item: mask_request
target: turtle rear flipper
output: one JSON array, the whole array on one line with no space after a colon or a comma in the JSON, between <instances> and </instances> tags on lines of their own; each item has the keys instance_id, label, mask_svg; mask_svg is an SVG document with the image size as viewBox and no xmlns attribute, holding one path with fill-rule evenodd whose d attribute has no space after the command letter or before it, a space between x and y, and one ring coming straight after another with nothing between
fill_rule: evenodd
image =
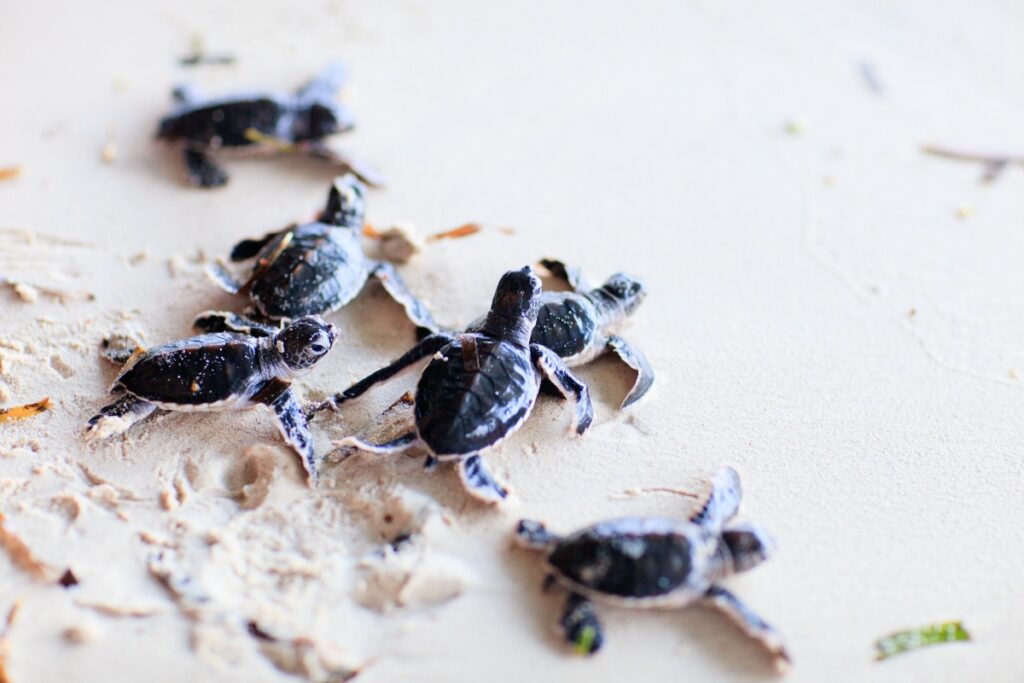
<instances>
[{"instance_id":1,"label":"turtle rear flipper","mask_svg":"<svg viewBox=\"0 0 1024 683\"><path fill-rule=\"evenodd\" d=\"M286 442L299 454L302 464L311 484L316 485L318 478L318 464L315 453L313 440L302 407L288 383L277 378L267 382L257 395L253 397L254 402L262 403L270 407L274 414L276 424Z\"/></svg>"},{"instance_id":2,"label":"turtle rear flipper","mask_svg":"<svg viewBox=\"0 0 1024 683\"><path fill-rule=\"evenodd\" d=\"M646 357L640 350L630 344L623 338L613 335L608 338L607 348L612 351L628 366L636 371L636 378L633 386L620 407L625 408L633 404L645 395L654 382L654 371Z\"/></svg>"},{"instance_id":3,"label":"turtle rear flipper","mask_svg":"<svg viewBox=\"0 0 1024 683\"><path fill-rule=\"evenodd\" d=\"M114 402L101 408L99 413L88 420L87 439L101 439L125 432L133 425L147 417L157 409L155 405L128 393Z\"/></svg>"},{"instance_id":4,"label":"turtle rear flipper","mask_svg":"<svg viewBox=\"0 0 1024 683\"><path fill-rule=\"evenodd\" d=\"M557 624L565 640L575 654L586 656L593 655L602 647L604 640L602 625L598 617L593 603L585 597L576 593L571 593L568 597Z\"/></svg>"},{"instance_id":5,"label":"turtle rear flipper","mask_svg":"<svg viewBox=\"0 0 1024 683\"><path fill-rule=\"evenodd\" d=\"M703 600L727 616L743 629L746 634L761 644L770 654L777 669L784 671L790 666L791 660L780 635L776 629L766 622L731 592L717 585L713 585L704 596Z\"/></svg>"},{"instance_id":6,"label":"turtle rear flipper","mask_svg":"<svg viewBox=\"0 0 1024 683\"><path fill-rule=\"evenodd\" d=\"M737 514L742 496L742 490L738 474L732 467L724 467L713 477L710 494L701 509L691 517L691 521L715 531L720 530L725 523Z\"/></svg>"},{"instance_id":7,"label":"turtle rear flipper","mask_svg":"<svg viewBox=\"0 0 1024 683\"><path fill-rule=\"evenodd\" d=\"M499 503L507 497L508 489L499 482L489 471L479 455L473 455L463 459L459 463L459 472L460 478L468 493L474 497L486 503Z\"/></svg>"},{"instance_id":8,"label":"turtle rear flipper","mask_svg":"<svg viewBox=\"0 0 1024 683\"><path fill-rule=\"evenodd\" d=\"M213 188L225 185L228 181L227 173L213 161L210 155L200 150L186 148L183 153L187 178L192 185L203 188Z\"/></svg>"},{"instance_id":9,"label":"turtle rear flipper","mask_svg":"<svg viewBox=\"0 0 1024 683\"><path fill-rule=\"evenodd\" d=\"M208 310L199 314L193 321L193 328L205 333L228 332L235 332L249 335L255 337L272 337L280 331L278 327L266 324L229 311L220 311Z\"/></svg>"}]
</instances>

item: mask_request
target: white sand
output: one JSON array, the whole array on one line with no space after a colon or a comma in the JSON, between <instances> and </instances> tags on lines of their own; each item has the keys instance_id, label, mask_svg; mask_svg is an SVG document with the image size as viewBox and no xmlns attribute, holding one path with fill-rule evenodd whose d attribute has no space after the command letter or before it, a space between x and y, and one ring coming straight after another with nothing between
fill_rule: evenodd
<instances>
[{"instance_id":1,"label":"white sand","mask_svg":"<svg viewBox=\"0 0 1024 683\"><path fill-rule=\"evenodd\" d=\"M282 681L365 665L360 681L542 680L747 681L772 676L764 655L724 619L710 612L644 613L604 608L607 650L589 661L566 656L549 631L561 598L540 593L541 570L529 555L508 550L508 532L520 514L545 519L556 531L631 512L688 515L692 501L663 494L620 496L626 488L670 486L693 490L724 461L738 467L747 491L742 517L764 524L780 541L778 557L728 584L785 634L795 659L790 681L1021 680L1020 574L1024 340L1024 171L1011 167L995 184L979 186L980 166L924 156L922 143L1024 151L1022 10L1005 3L646 3L629 11L623 3L334 2L216 5L188 2L20 3L4 11L0 58L0 165L21 164L21 177L0 182L0 225L56 238L26 243L20 233L0 232L0 274L36 286L95 293L94 302L0 297L0 393L11 405L52 396L56 409L25 423L0 425L0 513L44 567L40 579L0 554L0 616L17 600L22 608L0 649L11 681ZM386 171L392 187L370 195L369 218L378 226L405 219L428 231L474 221L517 229L432 245L402 271L445 322L466 322L482 310L501 271L551 254L578 262L595 280L622 268L645 276L653 292L625 334L647 352L659 375L651 396L624 415L616 410L631 378L611 359L581 370L595 397L596 427L583 439L568 439L569 411L550 399L489 461L517 495L499 512L470 502L448 466L426 475L417 460L356 458L326 469L320 491L309 492L265 413L159 416L122 438L87 446L81 432L114 374L97 353L101 336L130 322L152 343L182 336L199 309L239 305L204 281L196 254L223 255L233 242L307 215L322 203L330 175L314 161L228 161L229 188L207 193L184 187L177 157L150 141L174 81L191 78L210 88L294 87L334 55L350 61L356 79L345 95L360 119L359 131L338 141ZM320 398L405 350L413 331L376 285L333 319L345 332L325 366L301 383L307 398ZM963 618L975 642L937 647L876 664L871 642L892 630ZM412 383L407 377L315 429L319 446L353 431ZM240 59L235 67L177 68L193 34ZM373 555L383 540L406 527L424 531L399 557ZM81 584L68 591L50 583L70 565ZM883 91L874 93L860 72L869 62ZM246 633L249 619L277 642Z\"/></svg>"}]
</instances>

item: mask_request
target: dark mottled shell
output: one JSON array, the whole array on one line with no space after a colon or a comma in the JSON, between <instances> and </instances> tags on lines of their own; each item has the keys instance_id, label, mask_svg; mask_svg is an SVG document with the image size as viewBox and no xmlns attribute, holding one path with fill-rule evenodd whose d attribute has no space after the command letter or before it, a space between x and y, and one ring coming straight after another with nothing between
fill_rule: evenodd
<instances>
[{"instance_id":1,"label":"dark mottled shell","mask_svg":"<svg viewBox=\"0 0 1024 683\"><path fill-rule=\"evenodd\" d=\"M280 103L270 98L256 98L244 100L204 103L200 106L184 108L165 118L161 123L159 137L168 140L185 140L203 146L214 146L235 147L253 144L253 140L246 131L254 129L265 135L274 136L279 120L285 112Z\"/></svg>"},{"instance_id":2,"label":"dark mottled shell","mask_svg":"<svg viewBox=\"0 0 1024 683\"><path fill-rule=\"evenodd\" d=\"M546 292L541 296L541 305L537 322L532 334L531 342L547 347L563 358L570 358L584 352L592 342L597 331L597 321L593 305L581 295L572 293Z\"/></svg>"},{"instance_id":3,"label":"dark mottled shell","mask_svg":"<svg viewBox=\"0 0 1024 683\"><path fill-rule=\"evenodd\" d=\"M693 567L693 544L677 523L667 520L629 518L598 524L578 532L558 543L548 558L551 567L574 583L597 592L625 598L645 598L665 595L683 586L689 577Z\"/></svg>"},{"instance_id":4,"label":"dark mottled shell","mask_svg":"<svg viewBox=\"0 0 1024 683\"><path fill-rule=\"evenodd\" d=\"M264 247L258 258L265 260L273 258L269 266L262 268L257 264L251 288L252 299L262 314L271 318L295 318L305 315L326 313L341 307L358 294L369 274L369 265L355 232L321 223L311 223L297 228L291 232L291 242L274 259L283 236L273 240Z\"/></svg>"},{"instance_id":5,"label":"dark mottled shell","mask_svg":"<svg viewBox=\"0 0 1024 683\"><path fill-rule=\"evenodd\" d=\"M247 335L228 333L219 333L199 336L166 344L149 350L127 368L117 380L128 391L140 397L154 402L193 405L209 404L241 396L258 374L258 341Z\"/></svg>"},{"instance_id":6,"label":"dark mottled shell","mask_svg":"<svg viewBox=\"0 0 1024 683\"><path fill-rule=\"evenodd\" d=\"M429 363L419 380L415 401L415 420L420 437L438 456L474 453L486 449L513 432L521 425L533 407L540 384L540 377L531 360L529 350L479 335L463 335L440 351L441 358L436 358Z\"/></svg>"}]
</instances>

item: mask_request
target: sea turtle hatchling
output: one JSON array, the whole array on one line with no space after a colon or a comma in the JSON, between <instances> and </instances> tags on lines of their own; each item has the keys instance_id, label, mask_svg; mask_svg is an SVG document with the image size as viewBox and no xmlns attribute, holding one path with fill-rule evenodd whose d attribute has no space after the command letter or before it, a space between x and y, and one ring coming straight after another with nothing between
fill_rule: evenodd
<instances>
[{"instance_id":1,"label":"sea turtle hatchling","mask_svg":"<svg viewBox=\"0 0 1024 683\"><path fill-rule=\"evenodd\" d=\"M767 649L780 671L786 669L790 660L779 633L718 582L734 573L746 571L766 560L775 547L767 535L753 524L724 525L738 512L741 498L740 480L734 469L725 467L714 477L710 494L704 505L688 522L665 518L622 518L595 524L565 537L554 535L540 521L520 520L514 538L522 547L542 551L549 575L546 586L555 582L570 592L557 626L568 644L579 654L591 655L601 648L604 635L592 601L629 607L677 609L702 601L724 612Z\"/></svg>"},{"instance_id":2,"label":"sea turtle hatchling","mask_svg":"<svg viewBox=\"0 0 1024 683\"><path fill-rule=\"evenodd\" d=\"M428 451L428 467L446 460L458 461L460 477L471 495L493 504L507 497L507 489L488 472L480 455L516 431L525 421L534 407L542 378L547 378L567 397L575 401L574 430L582 435L592 423L593 411L588 390L550 349L529 342L536 321L542 288L536 273L529 267L505 273L498 283L488 317L478 331L454 336L441 333L428 336L394 363L373 373L333 398L334 406L357 397L377 383L390 378L418 361L432 357L419 379L414 397L414 423L411 430L384 444L370 443L355 435L334 443L375 453L391 453L417 446Z\"/></svg>"},{"instance_id":3,"label":"sea turtle hatchling","mask_svg":"<svg viewBox=\"0 0 1024 683\"><path fill-rule=\"evenodd\" d=\"M537 322L532 334L531 342L548 348L557 353L569 368L583 365L610 351L636 372L636 381L622 403L623 408L630 406L644 396L653 384L654 372L644 354L621 337L611 332L619 323L634 312L646 296L647 290L641 280L622 273L615 273L600 287L589 287L578 270L554 259L545 259L540 262L551 274L566 281L573 289L568 292L545 291L542 295ZM475 331L484 322L482 318L469 325L468 331Z\"/></svg>"},{"instance_id":4,"label":"sea turtle hatchling","mask_svg":"<svg viewBox=\"0 0 1024 683\"><path fill-rule=\"evenodd\" d=\"M328 147L324 141L328 136L350 130L354 124L352 114L336 100L336 94L347 79L347 69L339 62L335 62L293 94L260 92L204 97L192 86L180 86L172 92L176 106L160 123L157 138L181 146L187 175L191 184L205 188L223 186L229 177L211 158L212 153L225 150L254 153L292 152L327 160L358 175L371 185L380 185L384 182L376 172L354 159Z\"/></svg>"},{"instance_id":5,"label":"sea turtle hatchling","mask_svg":"<svg viewBox=\"0 0 1024 683\"><path fill-rule=\"evenodd\" d=\"M206 311L195 319L196 328L205 332L228 331L243 332L259 336L269 336L278 332L276 322L313 314L323 315L342 308L362 290L369 277L374 276L395 300L404 307L407 315L419 328L436 329L437 325L426 306L412 295L392 264L367 258L360 241L365 213L364 187L352 174L334 179L325 208L314 221L269 233L260 238L243 240L234 246L229 258L236 262L256 260L247 278L240 282L220 263L211 266L207 272L217 284L232 294L248 294L252 304L244 316L228 312Z\"/></svg>"},{"instance_id":6,"label":"sea turtle hatchling","mask_svg":"<svg viewBox=\"0 0 1024 683\"><path fill-rule=\"evenodd\" d=\"M208 334L172 342L135 353L123 366L110 392L124 394L89 420L88 438L102 438L123 432L158 409L189 412L242 409L261 404L272 409L278 427L287 442L297 451L312 483L317 479L317 463L307 421L297 397L290 387L291 379L305 374L329 352L337 335L336 329L315 315L296 319L271 337L261 338L235 333Z\"/></svg>"}]
</instances>

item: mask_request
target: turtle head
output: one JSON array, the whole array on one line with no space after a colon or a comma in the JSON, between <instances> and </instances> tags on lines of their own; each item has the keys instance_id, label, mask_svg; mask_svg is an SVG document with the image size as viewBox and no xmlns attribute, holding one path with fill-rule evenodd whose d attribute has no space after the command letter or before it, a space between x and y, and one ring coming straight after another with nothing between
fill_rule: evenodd
<instances>
[{"instance_id":1,"label":"turtle head","mask_svg":"<svg viewBox=\"0 0 1024 683\"><path fill-rule=\"evenodd\" d=\"M337 329L332 325L327 323L317 316L305 316L295 320L283 328L274 338L274 346L280 354L290 373L299 374L311 368L329 352L337 336Z\"/></svg>"},{"instance_id":2,"label":"turtle head","mask_svg":"<svg viewBox=\"0 0 1024 683\"><path fill-rule=\"evenodd\" d=\"M338 226L362 229L364 220L365 208L365 187L352 173L335 178L331 188L325 208L319 217L320 222Z\"/></svg>"},{"instance_id":3,"label":"turtle head","mask_svg":"<svg viewBox=\"0 0 1024 683\"><path fill-rule=\"evenodd\" d=\"M722 531L722 542L727 549L732 561L732 572L736 573L746 571L758 565L770 557L774 552L776 547L774 541L760 528L751 524L741 524Z\"/></svg>"},{"instance_id":4,"label":"turtle head","mask_svg":"<svg viewBox=\"0 0 1024 683\"><path fill-rule=\"evenodd\" d=\"M612 276L602 285L601 289L621 306L626 315L632 314L643 301L647 294L647 290L642 280L630 276L623 273L617 273Z\"/></svg>"},{"instance_id":5,"label":"turtle head","mask_svg":"<svg viewBox=\"0 0 1024 683\"><path fill-rule=\"evenodd\" d=\"M495 292L490 310L482 327L483 331L492 336L524 345L528 344L539 313L542 283L529 265L521 269L508 271L500 279Z\"/></svg>"}]
</instances>

